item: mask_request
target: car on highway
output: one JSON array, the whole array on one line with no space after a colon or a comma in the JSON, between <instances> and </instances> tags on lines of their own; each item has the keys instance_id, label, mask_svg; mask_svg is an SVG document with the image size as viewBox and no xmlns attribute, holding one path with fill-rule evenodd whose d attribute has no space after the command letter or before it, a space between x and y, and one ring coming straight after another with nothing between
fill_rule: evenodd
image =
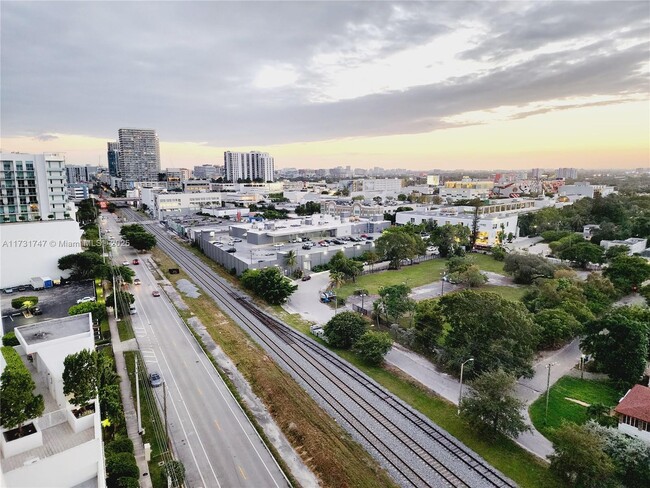
<instances>
[{"instance_id":1,"label":"car on highway","mask_svg":"<svg viewBox=\"0 0 650 488\"><path fill-rule=\"evenodd\" d=\"M134 265L138 265L140 264L138 259L133 259L132 264Z\"/></svg>"},{"instance_id":2,"label":"car on highway","mask_svg":"<svg viewBox=\"0 0 650 488\"><path fill-rule=\"evenodd\" d=\"M135 278L133 281L134 286L135 285L139 285L141 284L141 280L139 278Z\"/></svg>"},{"instance_id":3,"label":"car on highway","mask_svg":"<svg viewBox=\"0 0 650 488\"><path fill-rule=\"evenodd\" d=\"M77 304L92 302L96 301L95 300L95 297L87 296L82 298L81 298L76 301Z\"/></svg>"},{"instance_id":4,"label":"car on highway","mask_svg":"<svg viewBox=\"0 0 650 488\"><path fill-rule=\"evenodd\" d=\"M329 244L328 243L324 241L320 241L319 244L319 246L324 247L329 247Z\"/></svg>"},{"instance_id":5,"label":"car on highway","mask_svg":"<svg viewBox=\"0 0 650 488\"><path fill-rule=\"evenodd\" d=\"M152 292L152 296L156 297L160 297L160 292L158 290L155 290Z\"/></svg>"},{"instance_id":6,"label":"car on highway","mask_svg":"<svg viewBox=\"0 0 650 488\"><path fill-rule=\"evenodd\" d=\"M156 372L152 372L149 376L149 381L152 387L157 387L162 386L163 381L159 374Z\"/></svg>"},{"instance_id":7,"label":"car on highway","mask_svg":"<svg viewBox=\"0 0 650 488\"><path fill-rule=\"evenodd\" d=\"M302 245L302 249L307 250L311 249L314 245L313 243L306 243Z\"/></svg>"}]
</instances>

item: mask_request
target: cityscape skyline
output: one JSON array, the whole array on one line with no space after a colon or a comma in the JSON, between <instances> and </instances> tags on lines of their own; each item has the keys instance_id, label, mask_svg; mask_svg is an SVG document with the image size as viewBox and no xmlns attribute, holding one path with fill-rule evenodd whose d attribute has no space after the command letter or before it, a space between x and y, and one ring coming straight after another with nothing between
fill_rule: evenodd
<instances>
[{"instance_id":1,"label":"cityscape skyline","mask_svg":"<svg viewBox=\"0 0 650 488\"><path fill-rule=\"evenodd\" d=\"M100 2L32 4L12 1L2 3L2 150L31 153L64 152L69 164L106 164L106 144L120 127L153 127L160 137L161 168L221 162L225 151L241 152L256 150L274 155L276 167L324 168L345 165L364 168L382 166L425 171L432 168L477 170L568 167L602 169L647 167L650 163L649 58L650 21L646 2L575 2L515 3L427 2L265 3L167 2L156 5L156 22L142 30L142 20L152 12L141 2L116 5ZM243 19L249 28L231 32ZM172 25L177 36L167 35Z\"/></svg>"}]
</instances>

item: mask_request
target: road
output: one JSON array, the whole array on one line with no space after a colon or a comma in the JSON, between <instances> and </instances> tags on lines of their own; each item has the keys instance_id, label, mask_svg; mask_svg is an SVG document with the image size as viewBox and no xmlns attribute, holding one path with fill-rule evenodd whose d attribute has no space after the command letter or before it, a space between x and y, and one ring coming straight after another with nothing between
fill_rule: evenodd
<instances>
[{"instance_id":1,"label":"road","mask_svg":"<svg viewBox=\"0 0 650 488\"><path fill-rule=\"evenodd\" d=\"M131 247L112 247L116 262L131 261L137 256L142 264L131 266L142 283L138 286L132 285L130 290L136 297L137 314L131 316L134 330L147 370L159 372L166 384L169 431L176 454L186 467L187 487L280 487L288 485L286 478L212 365L189 332L161 289L147 264L149 257L135 253ZM115 237L119 235L119 228L113 217L109 216L106 225ZM163 388L155 388L155 394L162 415ZM161 297L152 297L153 290L161 291Z\"/></svg>"}]
</instances>

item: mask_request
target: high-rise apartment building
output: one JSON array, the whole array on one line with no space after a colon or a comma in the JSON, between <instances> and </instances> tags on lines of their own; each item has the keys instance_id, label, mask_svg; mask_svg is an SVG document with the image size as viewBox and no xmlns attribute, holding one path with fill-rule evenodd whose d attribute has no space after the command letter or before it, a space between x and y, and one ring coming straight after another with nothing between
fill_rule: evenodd
<instances>
[{"instance_id":1,"label":"high-rise apartment building","mask_svg":"<svg viewBox=\"0 0 650 488\"><path fill-rule=\"evenodd\" d=\"M150 181L157 181L160 170L160 162L159 139L154 129L147 129L121 128L118 132L119 151L118 156L118 172L123 184L126 183Z\"/></svg>"},{"instance_id":2,"label":"high-rise apartment building","mask_svg":"<svg viewBox=\"0 0 650 488\"><path fill-rule=\"evenodd\" d=\"M99 170L99 166L92 166L88 165L84 166L74 165L66 165L65 169L67 181L68 184L79 183L86 183L90 182L93 178L93 176L97 174Z\"/></svg>"},{"instance_id":3,"label":"high-rise apartment building","mask_svg":"<svg viewBox=\"0 0 650 488\"><path fill-rule=\"evenodd\" d=\"M274 158L267 153L257 151L253 151L246 153L241 153L226 151L224 154L224 165L225 179L232 182L249 179L252 181L274 182Z\"/></svg>"},{"instance_id":4,"label":"high-rise apartment building","mask_svg":"<svg viewBox=\"0 0 650 488\"><path fill-rule=\"evenodd\" d=\"M193 177L197 179L218 179L222 174L222 168L215 165L205 164L200 166L194 166L193 173Z\"/></svg>"},{"instance_id":5,"label":"high-rise apartment building","mask_svg":"<svg viewBox=\"0 0 650 488\"><path fill-rule=\"evenodd\" d=\"M577 179L578 176L578 172L576 168L559 168L556 172L556 177L558 178L573 179Z\"/></svg>"},{"instance_id":6,"label":"high-rise apartment building","mask_svg":"<svg viewBox=\"0 0 650 488\"><path fill-rule=\"evenodd\" d=\"M0 180L0 223L43 220L62 220L70 217L68 205L68 194L66 180L65 159L63 155L50 153L43 154L1 153Z\"/></svg>"},{"instance_id":7,"label":"high-rise apartment building","mask_svg":"<svg viewBox=\"0 0 650 488\"><path fill-rule=\"evenodd\" d=\"M118 177L119 175L118 163L119 147L119 142L107 142L107 153L108 163L109 175L113 177Z\"/></svg>"}]
</instances>

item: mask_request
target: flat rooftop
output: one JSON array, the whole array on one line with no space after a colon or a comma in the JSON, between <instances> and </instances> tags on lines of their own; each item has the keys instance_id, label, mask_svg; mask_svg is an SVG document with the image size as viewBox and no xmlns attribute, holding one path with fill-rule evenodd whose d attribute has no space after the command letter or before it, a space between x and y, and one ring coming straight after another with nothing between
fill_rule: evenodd
<instances>
[{"instance_id":1,"label":"flat rooftop","mask_svg":"<svg viewBox=\"0 0 650 488\"><path fill-rule=\"evenodd\" d=\"M90 313L55 319L30 325L18 327L15 330L19 331L27 345L33 345L49 341L91 332L91 326Z\"/></svg>"}]
</instances>

